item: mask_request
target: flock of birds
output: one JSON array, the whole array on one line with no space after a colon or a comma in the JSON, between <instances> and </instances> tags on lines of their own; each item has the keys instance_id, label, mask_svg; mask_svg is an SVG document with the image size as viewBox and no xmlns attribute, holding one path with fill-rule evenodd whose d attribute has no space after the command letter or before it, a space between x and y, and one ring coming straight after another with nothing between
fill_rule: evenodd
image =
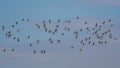
<instances>
[{"instance_id":1,"label":"flock of birds","mask_svg":"<svg viewBox=\"0 0 120 68\"><path fill-rule=\"evenodd\" d=\"M74 38L73 43L76 40L80 41L79 42L78 46L79 45L83 45L81 46L88 45L92 45L90 46L99 45L97 44L102 45L106 45L108 43L109 39L117 40L118 39L114 38L111 29L112 31L113 24L111 23L111 19L107 20L109 21L104 21L101 23L96 23L91 26L89 26L88 21L84 21L83 24L80 24L85 26L86 27L82 28L81 27L77 29L73 28L72 30L72 27L75 27L79 25L73 26L69 26L69 24L73 23L73 24L75 23L70 20L66 20L63 22L62 23L60 19L58 19L55 24L54 22L53 24L52 20L45 21L41 21L41 23L37 23L35 24L34 22L35 29L42 30L47 33L51 35L52 36L48 38L48 42L52 45L55 41L57 44L62 43L62 39L58 39L54 41L54 35L58 34L62 36L60 37L64 37L66 35L64 34L71 33L73 34L73 40ZM8 32L4 31L8 28L6 25L4 25L0 26L0 28L1 32L5 32L3 33L4 35L7 39L11 38L11 39L16 41L17 43L21 42L21 41L20 37L15 37L11 30L6 31ZM19 27L18 26L23 23L21 23L17 21L18 22L16 22L13 24L9 26L13 29L15 29L15 27ZM29 22L30 25L31 21L30 19L23 19L20 21L25 22ZM32 35L28 34L30 35L27 35L26 37L28 40L31 39ZM85 33L89 35L85 35L84 34L84 38L81 38L81 33L85 34L83 33L85 32L87 32ZM40 54L45 54L46 52L46 50L44 49L40 51L42 53ZM77 21L82 19L80 17L76 17L75 20ZM16 29L17 34L18 33L21 32L21 29ZM3 48L2 50L5 54L7 50L7 49ZM36 40L35 43L40 44L40 40ZM29 47L31 47L35 45L31 43L30 44L29 42ZM72 49L76 47L73 45L70 46L71 50ZM33 54L36 54L37 52L37 50L33 50ZM51 27L47 27L51 24L52 25L56 24L54 25L56 26L51 26L52 29L49 28ZM13 52L17 49L12 48L14 49L11 49L12 53ZM83 51L83 48L79 48L79 51ZM63 26L63 25L60 24L67 24ZM60 28L61 26L62 28L62 29ZM82 22L77 22L80 23ZM107 29L104 28L106 27ZM44 34L43 36L45 36Z\"/></svg>"}]
</instances>

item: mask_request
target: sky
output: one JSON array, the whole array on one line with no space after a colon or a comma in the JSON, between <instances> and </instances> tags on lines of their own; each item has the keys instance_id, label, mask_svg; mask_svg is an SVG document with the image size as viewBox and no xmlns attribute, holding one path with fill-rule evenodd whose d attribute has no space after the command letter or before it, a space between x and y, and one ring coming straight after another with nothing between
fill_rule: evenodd
<instances>
[{"instance_id":1,"label":"sky","mask_svg":"<svg viewBox=\"0 0 120 68\"><path fill-rule=\"evenodd\" d=\"M14 34L22 39L22 43L18 43L9 39L7 39L2 31L0 31L0 67L3 68L41 68L39 67L46 68L89 68L120 68L120 45L119 47L120 41L120 35L119 37L120 31L119 33L120 27L120 0L0 0L0 28L2 25L6 25L7 27L6 31L11 30L10 25L16 22L17 21L23 23L23 24L18 25L20 26L15 28L20 28L23 32L19 34L15 33ZM69 49L70 45L79 45L77 43L71 40L72 36L68 31L67 34L65 38L61 38L66 41L61 44L56 44L52 45L46 40L51 36L41 30L42 33L38 32L35 28L35 24L37 23L41 24L41 21L46 20L50 20L50 18L53 22L53 25L50 25L50 29L51 28L53 28L51 26L55 26L56 22L59 18L63 23L65 19L73 20L71 21L74 23L68 26L71 26L75 31L79 24L75 22L77 21L74 19L78 16L80 17L80 21L79 22L89 21L89 25L91 26L97 22L101 22L106 21L112 18L112 22L114 25L112 32L117 39L116 41L111 40L110 39L108 44L102 46L98 45L93 47L94 46L87 46L83 47L83 51L81 52L77 51L80 50L77 48L78 46L74 49ZM33 41L39 38L41 42L42 40L40 48L39 47L38 49L39 45L35 43L33 48L26 46L30 42L35 42ZM47 53L44 55L42 55L38 53L35 55L33 55L32 50L34 50L35 49L39 50L43 49L47 49ZM26 39L24 39L27 35L28 34L32 34L33 36L31 40L26 41ZM25 19L30 19L30 23L28 22L23 22L20 20L24 18ZM9 48L16 48L15 52L9 52ZM2 52L2 48L7 48L8 52L4 53ZM59 34L55 36L56 39L61 37ZM86 32L81 35L85 36L83 35L89 36ZM80 25L81 29L82 28L86 27L84 25ZM66 24L60 23L64 26ZM105 29L109 28L110 27L105 27ZM60 30L62 31L62 26ZM40 35L40 38L38 36Z\"/></svg>"}]
</instances>

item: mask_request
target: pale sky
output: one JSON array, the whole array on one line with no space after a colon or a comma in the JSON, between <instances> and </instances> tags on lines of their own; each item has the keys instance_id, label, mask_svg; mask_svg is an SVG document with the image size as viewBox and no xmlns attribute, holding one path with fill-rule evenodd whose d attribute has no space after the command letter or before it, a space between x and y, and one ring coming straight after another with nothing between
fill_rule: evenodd
<instances>
[{"instance_id":1,"label":"pale sky","mask_svg":"<svg viewBox=\"0 0 120 68\"><path fill-rule=\"evenodd\" d=\"M119 33L120 27L120 1L118 0L0 0L0 66L2 68L120 68L120 41L120 35L119 37L120 31ZM62 37L63 41L64 40L61 44L56 44L56 43L52 45L48 43L48 39L51 35L48 34L41 30L41 33L36 30L35 24L37 23L41 24L41 21L44 20L48 21L50 18L53 22L53 25L49 25L51 29L52 27L50 26L55 26L56 22L59 18L62 22L66 19L72 20L72 24L67 26L69 26L74 30L77 30L78 27L85 28L85 26L80 24L86 22L84 21L88 21L88 26L93 26L96 22L100 23L104 21L109 21L107 20L112 19L112 24L113 22L114 26L112 29L113 35L117 38L116 42L115 40L107 40L110 42L106 45L99 45L91 46L85 45L87 46L82 46L83 50L82 52L79 52L79 47L78 43L75 42L77 41L70 40L73 38L71 33L67 31L65 37ZM17 27L15 29L19 28L23 31L20 34L14 33L15 35L20 37L22 40L22 42L18 43L10 39L8 39L4 36L4 32L2 31L1 30L1 26L6 24L6 28L5 32L9 30L13 30L9 26L13 24L17 21L21 23L23 23ZM40 52L35 55L31 52L36 48L39 52L42 48L46 50L46 54L44 55L40 54ZM28 33L32 35L32 39L27 41L25 38L28 34ZM30 22L21 22L21 18L22 20L23 18L28 19L30 19ZM89 36L89 34L85 33L81 33L81 39L85 36ZM39 39L41 44L40 45L34 43L34 40ZM31 41L35 45L31 48L27 46ZM55 37L56 39L60 38L61 40L61 37L59 34L51 37ZM2 48L6 48L8 49L6 53L3 53ZM76 21L75 19L78 15L80 17L80 21ZM15 48L15 52L9 52L11 48ZM60 23L62 25L60 31L62 31L62 26L66 26L66 24ZM73 49L70 48L71 45L75 45L75 48ZM105 27L105 29L109 28L110 27Z\"/></svg>"}]
</instances>

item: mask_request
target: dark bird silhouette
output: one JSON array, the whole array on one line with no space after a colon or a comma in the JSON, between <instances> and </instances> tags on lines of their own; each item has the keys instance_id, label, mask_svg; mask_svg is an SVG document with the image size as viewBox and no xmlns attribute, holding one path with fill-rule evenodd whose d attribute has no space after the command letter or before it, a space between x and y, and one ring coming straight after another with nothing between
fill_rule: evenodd
<instances>
[{"instance_id":1,"label":"dark bird silhouette","mask_svg":"<svg viewBox=\"0 0 120 68\"><path fill-rule=\"evenodd\" d=\"M102 24L104 25L105 24L105 20Z\"/></svg>"},{"instance_id":2,"label":"dark bird silhouette","mask_svg":"<svg viewBox=\"0 0 120 68\"><path fill-rule=\"evenodd\" d=\"M37 43L39 43L39 40L37 40Z\"/></svg>"},{"instance_id":3,"label":"dark bird silhouette","mask_svg":"<svg viewBox=\"0 0 120 68\"><path fill-rule=\"evenodd\" d=\"M40 25L36 24L36 25L39 30L40 26Z\"/></svg>"},{"instance_id":4,"label":"dark bird silhouette","mask_svg":"<svg viewBox=\"0 0 120 68\"><path fill-rule=\"evenodd\" d=\"M87 22L86 20L84 24L87 24Z\"/></svg>"},{"instance_id":5,"label":"dark bird silhouette","mask_svg":"<svg viewBox=\"0 0 120 68\"><path fill-rule=\"evenodd\" d=\"M12 28L14 28L14 25L12 25Z\"/></svg>"},{"instance_id":6,"label":"dark bird silhouette","mask_svg":"<svg viewBox=\"0 0 120 68\"><path fill-rule=\"evenodd\" d=\"M75 47L71 46L72 49Z\"/></svg>"},{"instance_id":7,"label":"dark bird silhouette","mask_svg":"<svg viewBox=\"0 0 120 68\"><path fill-rule=\"evenodd\" d=\"M80 33L82 30L83 29L80 29Z\"/></svg>"},{"instance_id":8,"label":"dark bird silhouette","mask_svg":"<svg viewBox=\"0 0 120 68\"><path fill-rule=\"evenodd\" d=\"M17 37L13 37L13 40L17 39L15 38Z\"/></svg>"},{"instance_id":9,"label":"dark bird silhouette","mask_svg":"<svg viewBox=\"0 0 120 68\"><path fill-rule=\"evenodd\" d=\"M46 52L46 50L44 50L44 55Z\"/></svg>"},{"instance_id":10,"label":"dark bird silhouette","mask_svg":"<svg viewBox=\"0 0 120 68\"><path fill-rule=\"evenodd\" d=\"M2 30L6 29L5 28L5 26L2 26Z\"/></svg>"},{"instance_id":11,"label":"dark bird silhouette","mask_svg":"<svg viewBox=\"0 0 120 68\"><path fill-rule=\"evenodd\" d=\"M28 38L26 39L30 39L30 35L26 37Z\"/></svg>"},{"instance_id":12,"label":"dark bird silhouette","mask_svg":"<svg viewBox=\"0 0 120 68\"><path fill-rule=\"evenodd\" d=\"M55 33L56 32L52 32L53 36Z\"/></svg>"},{"instance_id":13,"label":"dark bird silhouette","mask_svg":"<svg viewBox=\"0 0 120 68\"><path fill-rule=\"evenodd\" d=\"M57 32L57 29L55 29L54 32Z\"/></svg>"},{"instance_id":14,"label":"dark bird silhouette","mask_svg":"<svg viewBox=\"0 0 120 68\"><path fill-rule=\"evenodd\" d=\"M97 22L95 25L96 29L98 25L98 24Z\"/></svg>"},{"instance_id":15,"label":"dark bird silhouette","mask_svg":"<svg viewBox=\"0 0 120 68\"><path fill-rule=\"evenodd\" d=\"M56 25L56 28L60 27L58 26L60 25Z\"/></svg>"},{"instance_id":16,"label":"dark bird silhouette","mask_svg":"<svg viewBox=\"0 0 120 68\"><path fill-rule=\"evenodd\" d=\"M108 22L111 22L111 19L109 19Z\"/></svg>"},{"instance_id":17,"label":"dark bird silhouette","mask_svg":"<svg viewBox=\"0 0 120 68\"><path fill-rule=\"evenodd\" d=\"M22 19L22 21L25 21L25 19Z\"/></svg>"},{"instance_id":18,"label":"dark bird silhouette","mask_svg":"<svg viewBox=\"0 0 120 68\"><path fill-rule=\"evenodd\" d=\"M60 19L59 18L57 22L60 23Z\"/></svg>"},{"instance_id":19,"label":"dark bird silhouette","mask_svg":"<svg viewBox=\"0 0 120 68\"><path fill-rule=\"evenodd\" d=\"M76 19L79 19L79 17L76 17Z\"/></svg>"},{"instance_id":20,"label":"dark bird silhouette","mask_svg":"<svg viewBox=\"0 0 120 68\"><path fill-rule=\"evenodd\" d=\"M29 20L31 19L27 19L27 22L31 21Z\"/></svg>"},{"instance_id":21,"label":"dark bird silhouette","mask_svg":"<svg viewBox=\"0 0 120 68\"><path fill-rule=\"evenodd\" d=\"M20 32L20 29L17 29L17 32Z\"/></svg>"},{"instance_id":22,"label":"dark bird silhouette","mask_svg":"<svg viewBox=\"0 0 120 68\"><path fill-rule=\"evenodd\" d=\"M95 43L95 42L93 42L92 44L94 47Z\"/></svg>"},{"instance_id":23,"label":"dark bird silhouette","mask_svg":"<svg viewBox=\"0 0 120 68\"><path fill-rule=\"evenodd\" d=\"M6 49L3 49L4 54L6 51Z\"/></svg>"},{"instance_id":24,"label":"dark bird silhouette","mask_svg":"<svg viewBox=\"0 0 120 68\"><path fill-rule=\"evenodd\" d=\"M12 52L16 51L14 50L16 49L12 49Z\"/></svg>"},{"instance_id":25,"label":"dark bird silhouette","mask_svg":"<svg viewBox=\"0 0 120 68\"><path fill-rule=\"evenodd\" d=\"M70 31L70 28L68 28L67 31Z\"/></svg>"},{"instance_id":26,"label":"dark bird silhouette","mask_svg":"<svg viewBox=\"0 0 120 68\"><path fill-rule=\"evenodd\" d=\"M57 43L60 43L61 41L62 40L57 40Z\"/></svg>"},{"instance_id":27,"label":"dark bird silhouette","mask_svg":"<svg viewBox=\"0 0 120 68\"><path fill-rule=\"evenodd\" d=\"M18 22L16 22L16 25L18 25Z\"/></svg>"},{"instance_id":28,"label":"dark bird silhouette","mask_svg":"<svg viewBox=\"0 0 120 68\"><path fill-rule=\"evenodd\" d=\"M81 51L84 49L80 48L80 52Z\"/></svg>"},{"instance_id":29,"label":"dark bird silhouette","mask_svg":"<svg viewBox=\"0 0 120 68\"><path fill-rule=\"evenodd\" d=\"M48 29L49 33L50 33L53 31L49 30Z\"/></svg>"},{"instance_id":30,"label":"dark bird silhouette","mask_svg":"<svg viewBox=\"0 0 120 68\"><path fill-rule=\"evenodd\" d=\"M38 25L38 30L40 27L40 25Z\"/></svg>"},{"instance_id":31,"label":"dark bird silhouette","mask_svg":"<svg viewBox=\"0 0 120 68\"><path fill-rule=\"evenodd\" d=\"M45 31L46 33L48 29L46 27Z\"/></svg>"},{"instance_id":32,"label":"dark bird silhouette","mask_svg":"<svg viewBox=\"0 0 120 68\"><path fill-rule=\"evenodd\" d=\"M20 42L20 39L18 37L17 42Z\"/></svg>"},{"instance_id":33,"label":"dark bird silhouette","mask_svg":"<svg viewBox=\"0 0 120 68\"><path fill-rule=\"evenodd\" d=\"M68 23L72 22L70 21L69 19Z\"/></svg>"},{"instance_id":34,"label":"dark bird silhouette","mask_svg":"<svg viewBox=\"0 0 120 68\"><path fill-rule=\"evenodd\" d=\"M49 38L49 41L51 41L51 38Z\"/></svg>"},{"instance_id":35,"label":"dark bird silhouette","mask_svg":"<svg viewBox=\"0 0 120 68\"><path fill-rule=\"evenodd\" d=\"M45 50L41 50L41 53L44 54L47 52Z\"/></svg>"},{"instance_id":36,"label":"dark bird silhouette","mask_svg":"<svg viewBox=\"0 0 120 68\"><path fill-rule=\"evenodd\" d=\"M104 41L105 44L107 44L107 41Z\"/></svg>"},{"instance_id":37,"label":"dark bird silhouette","mask_svg":"<svg viewBox=\"0 0 120 68\"><path fill-rule=\"evenodd\" d=\"M49 23L51 23L51 20L49 20Z\"/></svg>"},{"instance_id":38,"label":"dark bird silhouette","mask_svg":"<svg viewBox=\"0 0 120 68\"><path fill-rule=\"evenodd\" d=\"M32 43L30 43L29 45L31 48L32 44Z\"/></svg>"},{"instance_id":39,"label":"dark bird silhouette","mask_svg":"<svg viewBox=\"0 0 120 68\"><path fill-rule=\"evenodd\" d=\"M36 50L34 50L33 53L36 54Z\"/></svg>"},{"instance_id":40,"label":"dark bird silhouette","mask_svg":"<svg viewBox=\"0 0 120 68\"><path fill-rule=\"evenodd\" d=\"M112 27L113 27L113 24L109 25Z\"/></svg>"},{"instance_id":41,"label":"dark bird silhouette","mask_svg":"<svg viewBox=\"0 0 120 68\"><path fill-rule=\"evenodd\" d=\"M65 33L62 33L62 37L64 34Z\"/></svg>"},{"instance_id":42,"label":"dark bird silhouette","mask_svg":"<svg viewBox=\"0 0 120 68\"><path fill-rule=\"evenodd\" d=\"M43 20L42 22L44 23L47 22Z\"/></svg>"}]
</instances>

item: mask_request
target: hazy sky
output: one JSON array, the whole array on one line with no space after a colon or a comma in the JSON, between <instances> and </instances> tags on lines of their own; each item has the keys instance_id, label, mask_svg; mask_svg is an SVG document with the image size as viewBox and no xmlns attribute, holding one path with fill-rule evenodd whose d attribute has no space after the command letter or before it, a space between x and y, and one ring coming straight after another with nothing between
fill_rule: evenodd
<instances>
[{"instance_id":1,"label":"hazy sky","mask_svg":"<svg viewBox=\"0 0 120 68\"><path fill-rule=\"evenodd\" d=\"M120 42L120 35L119 37L120 31L119 33L120 27L120 0L0 0L0 27L3 25L7 25L9 31L9 26L17 21L21 22L21 18L29 19L31 20L31 24L24 23L24 27L23 25L18 26L23 30L23 33L19 34L15 33L16 37L18 34L23 40L23 42L21 43L17 43L14 41L6 39L3 35L3 33L4 32L0 31L0 67L3 68L52 68L120 68ZM37 34L36 35L37 31L35 31L34 26L36 23L40 23L40 21L44 20L48 20L50 19L54 21L57 21L57 19L61 19L63 21L66 19L74 20L77 17L75 16L79 16L81 20L86 21L86 20L90 22L90 26L96 22L106 21L111 18L112 19L112 23L114 23L113 31L112 31L116 38L118 39L115 41L109 40L109 42L107 45L99 46L93 46L95 47L88 46L82 47L84 48L83 52L79 52L77 48L72 50L69 47L70 44L75 45L76 45L75 42L69 42L71 38L71 36L68 31L66 38L62 38L65 40L67 39L68 40L64 42L64 45L68 45L68 46L64 46L59 44L54 44L57 46L49 46L50 44L45 40L50 37L49 36L48 34L44 33L41 34L40 39L41 40L43 41L40 48L36 48L36 47L31 48L25 45L32 41L36 39L38 39L39 33ZM47 54L43 55L39 54L33 55L32 50L36 49L35 48L39 50L43 49L47 49ZM16 48L16 51L13 53L8 51L5 55L2 51L2 48L8 48L8 50L11 48ZM32 40L26 41L26 39L23 39L28 33L34 35ZM74 27L77 27L77 24L72 24L71 27L75 29ZM82 28L85 25L81 25ZM60 38L59 34L57 37ZM34 43L35 47L37 44L35 45ZM30 27L32 26L33 28Z\"/></svg>"}]
</instances>

